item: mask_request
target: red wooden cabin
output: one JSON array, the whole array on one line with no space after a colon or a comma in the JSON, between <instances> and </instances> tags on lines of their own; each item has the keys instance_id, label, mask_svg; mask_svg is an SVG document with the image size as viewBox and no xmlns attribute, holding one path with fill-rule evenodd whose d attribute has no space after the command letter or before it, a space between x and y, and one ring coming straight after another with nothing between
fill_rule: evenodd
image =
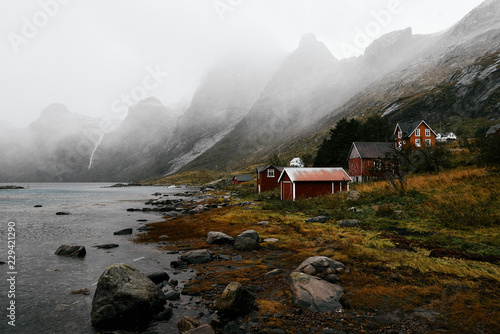
<instances>
[{"instance_id":1,"label":"red wooden cabin","mask_svg":"<svg viewBox=\"0 0 500 334\"><path fill-rule=\"evenodd\" d=\"M393 143L383 142L354 142L351 147L348 160L349 170L349 175L354 182L361 182L376 178L373 172L382 167L383 160L385 159L385 155L393 149L394 145Z\"/></svg>"},{"instance_id":2,"label":"red wooden cabin","mask_svg":"<svg viewBox=\"0 0 500 334\"><path fill-rule=\"evenodd\" d=\"M253 181L253 179L251 175L234 175L233 180L232 178L234 186L235 185L242 184L242 183L249 182Z\"/></svg>"},{"instance_id":3,"label":"red wooden cabin","mask_svg":"<svg viewBox=\"0 0 500 334\"><path fill-rule=\"evenodd\" d=\"M271 165L259 167L256 169L257 173L257 192L259 193L267 191L271 191L279 186L278 180L281 173L284 167L278 167Z\"/></svg>"},{"instance_id":4,"label":"red wooden cabin","mask_svg":"<svg viewBox=\"0 0 500 334\"><path fill-rule=\"evenodd\" d=\"M436 144L436 134L424 120L410 123L397 123L393 136L396 142L397 148L405 148L412 147L418 149L422 147L428 147L432 146Z\"/></svg>"},{"instance_id":5,"label":"red wooden cabin","mask_svg":"<svg viewBox=\"0 0 500 334\"><path fill-rule=\"evenodd\" d=\"M349 184L352 180L343 168L284 168L279 178L280 187L282 200L294 200L297 198L305 198L321 196L349 190Z\"/></svg>"}]
</instances>

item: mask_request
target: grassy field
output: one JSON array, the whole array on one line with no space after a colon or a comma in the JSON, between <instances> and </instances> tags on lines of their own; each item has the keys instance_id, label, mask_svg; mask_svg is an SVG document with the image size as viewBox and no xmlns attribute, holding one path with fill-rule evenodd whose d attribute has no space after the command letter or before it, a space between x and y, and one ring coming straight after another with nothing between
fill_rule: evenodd
<instances>
[{"instance_id":1,"label":"grassy field","mask_svg":"<svg viewBox=\"0 0 500 334\"><path fill-rule=\"evenodd\" d=\"M233 187L218 193L238 192L239 201L252 201L258 204L249 207L232 206L152 225L153 230L139 238L137 242L158 242L161 235L167 235L178 242L166 248L173 249L210 248L217 254L226 254L234 251L219 246L213 247L204 242L208 231L221 231L233 236L249 229L257 230L262 238L279 238L278 243L265 243L259 252L242 253L242 259L231 263L230 270L227 262L215 262L197 267L199 280L189 284L186 289L207 299L213 298L230 281L259 285L262 289L257 294L259 309L257 315L264 326L284 328L289 332L300 330L320 331L325 322L331 322L330 327L335 328L337 316L326 317L299 311L292 305L287 283L287 275L309 256L323 255L344 263L351 270L341 276L341 284L346 290L342 302L346 309L342 319L356 319L356 332L380 332L386 326L376 319L395 312L414 314L415 310L422 310L433 319L421 319L421 333L496 333L500 323L500 176L473 167L443 172L438 175L419 175L408 178L408 195L401 197L390 189L385 182L358 184L350 187L363 195L358 201L350 201L344 193L317 198L283 202L278 199L277 193L254 194L255 184ZM340 228L336 222L342 219L358 219L362 226L354 228ZM276 268L284 269L284 273L271 281L264 279L264 273ZM326 223L307 223L306 218L323 214L331 219ZM259 221L268 221L269 225L259 225ZM290 318L276 315L291 314Z\"/></svg>"}]
</instances>

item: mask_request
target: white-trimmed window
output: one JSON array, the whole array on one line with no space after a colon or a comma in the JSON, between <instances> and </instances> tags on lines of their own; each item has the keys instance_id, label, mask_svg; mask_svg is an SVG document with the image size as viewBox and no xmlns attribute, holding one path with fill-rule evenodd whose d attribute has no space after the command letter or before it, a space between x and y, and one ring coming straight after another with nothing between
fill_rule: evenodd
<instances>
[{"instance_id":1,"label":"white-trimmed window","mask_svg":"<svg viewBox=\"0 0 500 334\"><path fill-rule=\"evenodd\" d=\"M418 138L420 135L420 129L418 129L415 131L415 134Z\"/></svg>"},{"instance_id":2,"label":"white-trimmed window","mask_svg":"<svg viewBox=\"0 0 500 334\"><path fill-rule=\"evenodd\" d=\"M426 137L430 137L430 129L425 129L425 135Z\"/></svg>"},{"instance_id":3,"label":"white-trimmed window","mask_svg":"<svg viewBox=\"0 0 500 334\"><path fill-rule=\"evenodd\" d=\"M268 169L267 172L267 177L270 177L274 178L275 176L275 170L273 169Z\"/></svg>"},{"instance_id":4,"label":"white-trimmed window","mask_svg":"<svg viewBox=\"0 0 500 334\"><path fill-rule=\"evenodd\" d=\"M402 131L398 131L398 138L402 138Z\"/></svg>"},{"instance_id":5,"label":"white-trimmed window","mask_svg":"<svg viewBox=\"0 0 500 334\"><path fill-rule=\"evenodd\" d=\"M417 147L421 147L421 140L419 139L415 139L415 146Z\"/></svg>"},{"instance_id":6,"label":"white-trimmed window","mask_svg":"<svg viewBox=\"0 0 500 334\"><path fill-rule=\"evenodd\" d=\"M425 143L426 147L430 147L432 144L431 139L425 139Z\"/></svg>"}]
</instances>

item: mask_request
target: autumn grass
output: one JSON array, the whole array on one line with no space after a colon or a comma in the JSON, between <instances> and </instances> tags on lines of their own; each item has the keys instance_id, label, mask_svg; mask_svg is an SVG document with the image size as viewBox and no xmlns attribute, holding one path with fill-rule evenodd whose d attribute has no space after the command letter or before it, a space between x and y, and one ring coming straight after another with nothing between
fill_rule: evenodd
<instances>
[{"instance_id":1,"label":"autumn grass","mask_svg":"<svg viewBox=\"0 0 500 334\"><path fill-rule=\"evenodd\" d=\"M159 242L162 235L168 235L170 244L166 249L210 248L218 254L234 253L233 248L208 245L205 240L208 231L220 231L234 236L248 229L255 229L262 238L278 238L278 243L263 243L259 252L241 252L242 259L238 261L216 262L196 266L199 279L188 285L188 291L203 293L220 290L231 281L238 281L245 285L256 285L262 288L257 294L258 315L271 326L279 327L283 325L283 319L272 316L277 313L286 313L293 310L287 279L289 273L308 257L322 255L342 262L351 270L341 276L341 285L345 287L346 293L342 301L347 310L359 312L368 311L387 312L396 309L411 313L416 307L431 310L439 314L437 322L453 331L493 333L498 326L498 319L491 315L500 313L500 226L498 222L500 178L479 168L445 171L438 175L413 176L408 181L409 191L406 197L397 196L384 182L358 184L353 187L364 196L360 201L348 201L346 193L292 202L278 200L273 193L257 195L251 192L253 185L231 188L229 192L240 192L237 196L242 201L252 201L258 205L228 207L150 225L154 229L138 237L138 242ZM437 248L482 257L490 262L447 257L431 257L431 252ZM357 218L362 223L360 228L340 228L336 223L339 219ZM306 218L324 214L332 219L326 223L307 223ZM265 273L276 268L284 270L284 274L265 280ZM472 207L481 209L481 219L476 218ZM355 206L358 212L346 211ZM267 220L267 225L256 224Z\"/></svg>"}]
</instances>

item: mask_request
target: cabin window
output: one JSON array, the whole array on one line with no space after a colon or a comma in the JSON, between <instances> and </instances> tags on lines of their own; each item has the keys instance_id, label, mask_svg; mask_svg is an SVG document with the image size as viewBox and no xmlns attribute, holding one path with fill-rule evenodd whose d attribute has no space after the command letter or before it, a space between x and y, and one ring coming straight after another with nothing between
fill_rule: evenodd
<instances>
[{"instance_id":1,"label":"cabin window","mask_svg":"<svg viewBox=\"0 0 500 334\"><path fill-rule=\"evenodd\" d=\"M270 177L275 177L275 170L273 169L268 169L267 172L267 176Z\"/></svg>"},{"instance_id":2,"label":"cabin window","mask_svg":"<svg viewBox=\"0 0 500 334\"><path fill-rule=\"evenodd\" d=\"M425 142L426 147L430 147L432 143L431 144L431 139L426 139Z\"/></svg>"},{"instance_id":3,"label":"cabin window","mask_svg":"<svg viewBox=\"0 0 500 334\"><path fill-rule=\"evenodd\" d=\"M381 160L379 159L377 159L373 161L373 164L374 170L379 170L377 171L381 170L382 164L381 165Z\"/></svg>"},{"instance_id":4,"label":"cabin window","mask_svg":"<svg viewBox=\"0 0 500 334\"><path fill-rule=\"evenodd\" d=\"M415 133L415 134L418 138L420 135L420 129L417 129Z\"/></svg>"},{"instance_id":5,"label":"cabin window","mask_svg":"<svg viewBox=\"0 0 500 334\"><path fill-rule=\"evenodd\" d=\"M421 147L421 140L420 139L416 139L415 142L415 146L417 147Z\"/></svg>"},{"instance_id":6,"label":"cabin window","mask_svg":"<svg viewBox=\"0 0 500 334\"><path fill-rule=\"evenodd\" d=\"M402 138L402 131L398 131L398 138Z\"/></svg>"},{"instance_id":7,"label":"cabin window","mask_svg":"<svg viewBox=\"0 0 500 334\"><path fill-rule=\"evenodd\" d=\"M426 137L430 137L430 129L425 129L425 135Z\"/></svg>"}]
</instances>

